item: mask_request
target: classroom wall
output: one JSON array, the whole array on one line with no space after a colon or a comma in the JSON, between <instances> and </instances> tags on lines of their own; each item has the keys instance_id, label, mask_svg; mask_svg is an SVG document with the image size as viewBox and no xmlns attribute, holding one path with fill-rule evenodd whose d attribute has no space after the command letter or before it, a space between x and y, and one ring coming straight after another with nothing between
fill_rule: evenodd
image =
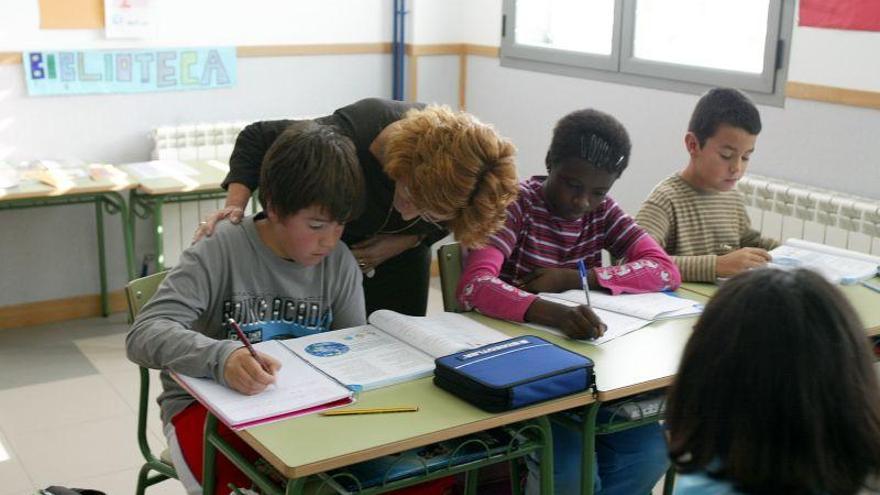
<instances>
[{"instance_id":1,"label":"classroom wall","mask_svg":"<svg viewBox=\"0 0 880 495\"><path fill-rule=\"evenodd\" d=\"M73 159L118 163L147 160L152 146L147 132L160 125L322 114L364 97L391 95L391 60L388 54L250 57L238 58L238 85L223 90L112 95L67 96L31 98L26 95L22 71L19 65L0 64L0 160L16 161L42 158ZM29 49L72 49L165 46L250 45L391 42L391 2L380 0L330 0L314 1L258 0L247 2L220 2L201 0L182 2L154 2L159 8L160 28L155 39L141 42L104 40L101 30L38 30L37 0L6 0L0 18L0 52L14 52ZM99 290L94 208L88 205L0 211L0 307L21 303L96 294ZM105 215L110 290L121 289L127 279L118 216ZM138 254L152 251L147 223L140 220L136 237Z\"/></svg>"},{"instance_id":2,"label":"classroom wall","mask_svg":"<svg viewBox=\"0 0 880 495\"><path fill-rule=\"evenodd\" d=\"M391 95L390 56L383 54L239 58L238 85L231 89L201 92L35 98L25 96L21 68L0 63L0 159L73 158L119 162L147 159L151 145L146 133L157 125L323 113L362 97ZM500 67L498 58L470 55L466 65L466 108L514 140L519 149L521 176L541 173L553 123L569 110L592 105L617 115L629 128L635 145L630 167L611 194L633 213L653 184L684 165L683 132L697 96L579 79ZM99 30L42 31L37 29L36 0L7 0L0 22L0 52L32 49L207 45L213 43L243 45L388 42L391 38L391 2L386 0L258 0L254 2L214 2L207 0L160 2L163 30L150 42L106 41ZM880 162L871 152L880 128L880 111L789 98L783 108L761 107L765 125L753 162L754 172L880 199ZM98 293L97 260L94 236L94 213L87 205L0 213L0 306ZM880 92L879 65L870 63L880 44L880 35L795 27L788 80ZM408 0L407 41L415 45L457 44L500 45L501 0ZM458 55L418 56L414 89L419 100L459 106L459 59ZM111 289L120 289L125 281L118 217L106 216ZM142 221L137 236L139 254L148 251L146 226ZM208 17L210 22L190 22Z\"/></svg>"}]
</instances>

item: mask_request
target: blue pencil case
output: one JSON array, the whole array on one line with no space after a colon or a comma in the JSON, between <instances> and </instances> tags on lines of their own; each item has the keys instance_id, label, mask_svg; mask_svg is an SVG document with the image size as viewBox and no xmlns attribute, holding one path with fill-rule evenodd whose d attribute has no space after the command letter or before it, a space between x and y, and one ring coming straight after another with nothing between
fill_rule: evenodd
<instances>
[{"instance_id":1,"label":"blue pencil case","mask_svg":"<svg viewBox=\"0 0 880 495\"><path fill-rule=\"evenodd\" d=\"M527 335L437 358L434 379L435 385L489 412L500 412L567 395L585 391L594 385L593 362L589 358L562 348L539 337Z\"/></svg>"}]
</instances>

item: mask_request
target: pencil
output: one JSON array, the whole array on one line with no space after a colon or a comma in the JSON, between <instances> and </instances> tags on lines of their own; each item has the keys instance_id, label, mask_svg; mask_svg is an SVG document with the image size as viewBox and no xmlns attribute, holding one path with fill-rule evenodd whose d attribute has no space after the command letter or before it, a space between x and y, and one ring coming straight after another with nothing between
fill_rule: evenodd
<instances>
[{"instance_id":1,"label":"pencil","mask_svg":"<svg viewBox=\"0 0 880 495\"><path fill-rule=\"evenodd\" d=\"M249 340L234 319L230 318L228 320L229 325L233 327L237 334L239 339L245 346L248 350L250 354L259 364L264 371L269 374L273 374L269 367L266 364L258 355Z\"/></svg>"},{"instance_id":2,"label":"pencil","mask_svg":"<svg viewBox=\"0 0 880 495\"><path fill-rule=\"evenodd\" d=\"M321 415L328 416L356 415L365 414L378 414L385 413L408 412L417 412L420 408L417 406L401 406L399 407L375 408L349 409L344 409L322 412Z\"/></svg>"}]
</instances>

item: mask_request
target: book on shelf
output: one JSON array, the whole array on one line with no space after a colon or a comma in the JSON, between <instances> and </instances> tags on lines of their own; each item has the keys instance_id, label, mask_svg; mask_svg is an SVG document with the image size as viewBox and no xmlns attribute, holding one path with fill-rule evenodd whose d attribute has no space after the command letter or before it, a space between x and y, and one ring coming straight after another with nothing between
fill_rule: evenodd
<instances>
[{"instance_id":1,"label":"book on shelf","mask_svg":"<svg viewBox=\"0 0 880 495\"><path fill-rule=\"evenodd\" d=\"M678 296L674 293L668 292L654 292L648 293L611 295L607 293L598 291L590 291L590 300L592 308L598 308L603 310L651 321L656 320L693 316L701 313L703 307L700 303ZM559 293L541 293L540 296L551 300L563 300L579 304L586 304L586 298L583 290L570 290Z\"/></svg>"},{"instance_id":2,"label":"book on shelf","mask_svg":"<svg viewBox=\"0 0 880 495\"><path fill-rule=\"evenodd\" d=\"M232 429L237 430L261 424L350 404L354 401L354 392L328 375L316 369L291 351L280 340L269 340L252 345L258 352L269 355L280 361L283 367L275 373L276 382L259 394L245 395L208 378L197 378L175 373L171 373L175 380L225 424Z\"/></svg>"},{"instance_id":3,"label":"book on shelf","mask_svg":"<svg viewBox=\"0 0 880 495\"><path fill-rule=\"evenodd\" d=\"M506 339L506 335L460 314L446 313L430 317L411 317L385 309L371 313L367 325L331 331L293 339L264 341L253 345L256 350L278 359L283 365L276 375L276 382L259 394L248 396L220 384L209 378L195 378L173 373L174 378L231 429L241 429L260 424L349 404L355 400L355 392L386 386L431 375L434 369L434 358Z\"/></svg>"},{"instance_id":4,"label":"book on shelf","mask_svg":"<svg viewBox=\"0 0 880 495\"><path fill-rule=\"evenodd\" d=\"M782 245L770 251L773 260L768 265L783 269L804 268L816 271L832 283L847 285L854 284L880 274L880 257L858 252L799 239L789 238Z\"/></svg>"},{"instance_id":5,"label":"book on shelf","mask_svg":"<svg viewBox=\"0 0 880 495\"><path fill-rule=\"evenodd\" d=\"M387 310L377 310L369 316L367 325L331 331L283 341L286 346L314 366L354 389L368 390L422 377L430 376L433 372L435 358L507 339L507 335L460 314L444 313L428 317L413 317Z\"/></svg>"}]
</instances>

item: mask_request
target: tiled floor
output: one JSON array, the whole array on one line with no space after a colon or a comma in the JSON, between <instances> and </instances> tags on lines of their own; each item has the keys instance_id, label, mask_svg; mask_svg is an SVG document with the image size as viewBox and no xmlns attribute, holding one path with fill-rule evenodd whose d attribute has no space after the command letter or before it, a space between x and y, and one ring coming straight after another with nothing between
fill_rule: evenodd
<instances>
[{"instance_id":1,"label":"tiled floor","mask_svg":"<svg viewBox=\"0 0 880 495\"><path fill-rule=\"evenodd\" d=\"M138 470L142 462L135 437L138 389L138 369L125 357L124 338L127 328L125 315L116 314L106 318L92 318L50 325L0 331L0 495L30 495L38 488L54 485L95 488L114 495L134 494ZM149 440L156 446L165 446L154 398L159 392L151 389ZM149 488L148 495L180 495L185 493L176 481L167 481ZM435 279L429 297L429 314L443 311L438 283Z\"/></svg>"}]
</instances>

